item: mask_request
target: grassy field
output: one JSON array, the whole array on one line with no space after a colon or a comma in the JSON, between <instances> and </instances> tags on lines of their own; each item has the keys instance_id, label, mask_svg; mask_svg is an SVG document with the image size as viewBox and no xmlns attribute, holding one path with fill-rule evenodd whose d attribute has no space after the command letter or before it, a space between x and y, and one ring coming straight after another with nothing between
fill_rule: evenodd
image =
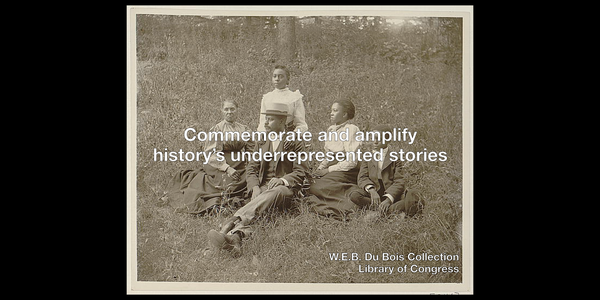
<instances>
[{"instance_id":1,"label":"grassy field","mask_svg":"<svg viewBox=\"0 0 600 300\"><path fill-rule=\"evenodd\" d=\"M160 151L196 151L201 149L201 143L186 141L183 136L184 129L207 130L221 120L220 107L221 99L235 99L244 113L239 116L239 122L256 127L262 94L272 90L270 79L273 64L267 47L260 47L269 37L248 43L241 38L200 39L196 36L206 31L183 30L190 19L165 20L158 17L138 17L137 106L137 250L138 281L222 282L320 282L325 283L462 282L462 245L462 72L460 64L447 64L441 59L420 60L407 63L392 61L377 55L350 56L316 60L306 45L299 46L299 63L294 66L290 88L300 90L305 96L307 124L314 137L328 127L329 109L333 101L339 97L349 98L358 107L354 122L362 129L377 123L384 123L418 132L413 145L397 142L390 147L397 150L447 152L448 160L444 162L408 162L404 167L409 187L421 190L427 202L423 214L414 218L394 217L378 218L367 212L358 212L345 222L324 218L311 213L299 198L293 210L284 214L264 216L256 221L256 233L244 243L242 256L234 259L227 253L210 249L206 234L232 213L225 213L200 217L175 213L169 206L160 206L157 201L172 176L181 169L195 169L197 162L153 162L153 149ZM408 253L459 255L459 261L407 261ZM367 266L409 267L409 272L388 274L359 272ZM459 272L410 272L411 265L422 267L458 267ZM338 261L330 259L330 253L357 253L361 261ZM382 261L382 253L403 254L405 261ZM379 261L365 261L365 254L379 254ZM308 33L298 30L298 41L305 41ZM314 140L314 150L322 150L322 143Z\"/></svg>"}]
</instances>

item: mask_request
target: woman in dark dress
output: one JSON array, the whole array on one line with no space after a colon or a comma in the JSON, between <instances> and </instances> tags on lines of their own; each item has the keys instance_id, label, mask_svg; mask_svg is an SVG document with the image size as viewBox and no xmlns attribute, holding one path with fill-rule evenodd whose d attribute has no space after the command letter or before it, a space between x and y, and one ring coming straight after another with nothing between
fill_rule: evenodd
<instances>
[{"instance_id":1,"label":"woman in dark dress","mask_svg":"<svg viewBox=\"0 0 600 300\"><path fill-rule=\"evenodd\" d=\"M162 199L177 211L196 214L205 212L213 207L228 204L223 201L236 196L241 196L246 189L245 171L246 161L232 161L232 154L237 152L252 151L255 144L251 141L207 141L204 146L204 153L219 151L224 153L225 161L218 161L214 152L210 157L208 163L195 170L183 170L174 176L169 184L166 194ZM249 128L242 124L235 122L238 105L233 101L225 100L222 105L222 111L224 120L212 127L209 131L222 132L250 132Z\"/></svg>"},{"instance_id":2,"label":"woman in dark dress","mask_svg":"<svg viewBox=\"0 0 600 300\"><path fill-rule=\"evenodd\" d=\"M322 161L316 170L315 175L320 177L311 184L309 191L311 195L307 201L313 211L321 215L341 219L349 212L354 209L359 208L349 198L348 193L355 188L357 188L357 177L360 167L359 162L348 157L343 161ZM328 132L337 132L339 137L340 133L348 130L348 141L326 140L324 147L324 152L356 152L362 143L356 140L355 136L359 129L357 126L349 122L355 116L355 107L351 101L345 100L340 100L333 103L331 108L330 119L333 124L327 130Z\"/></svg>"}]
</instances>

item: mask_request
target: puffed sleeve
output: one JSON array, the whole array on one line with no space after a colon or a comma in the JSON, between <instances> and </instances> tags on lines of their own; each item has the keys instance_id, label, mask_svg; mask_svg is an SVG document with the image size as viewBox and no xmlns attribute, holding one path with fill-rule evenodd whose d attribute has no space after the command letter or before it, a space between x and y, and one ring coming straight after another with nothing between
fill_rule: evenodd
<instances>
[{"instance_id":1,"label":"puffed sleeve","mask_svg":"<svg viewBox=\"0 0 600 300\"><path fill-rule=\"evenodd\" d=\"M337 163L334 159L334 161L329 161L325 159L320 162L318 168L317 166L317 170L319 170L324 169L330 167L328 166ZM328 147L328 143L326 142L324 146L324 152L328 152L332 150ZM328 132L332 131L335 126L336 125L331 125L333 126L329 126L326 132Z\"/></svg>"},{"instance_id":2,"label":"puffed sleeve","mask_svg":"<svg viewBox=\"0 0 600 300\"><path fill-rule=\"evenodd\" d=\"M296 130L300 129L301 132L305 132L308 131L308 126L305 119L305 108L303 100L303 96L298 90L294 93L299 97L294 101L295 110L294 108L294 123L296 126Z\"/></svg>"},{"instance_id":3,"label":"puffed sleeve","mask_svg":"<svg viewBox=\"0 0 600 300\"><path fill-rule=\"evenodd\" d=\"M246 142L245 143L245 147L241 150L244 151L249 152L253 151L253 150L255 146L255 142L251 139ZM250 128L244 125L243 124L243 129L242 127L243 132L247 132L251 133L252 132Z\"/></svg>"}]
</instances>

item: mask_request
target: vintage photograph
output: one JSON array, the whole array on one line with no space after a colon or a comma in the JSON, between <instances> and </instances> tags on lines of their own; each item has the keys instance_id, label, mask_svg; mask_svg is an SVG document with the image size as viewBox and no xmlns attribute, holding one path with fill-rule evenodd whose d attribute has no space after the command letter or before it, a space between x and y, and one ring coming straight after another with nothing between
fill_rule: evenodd
<instances>
[{"instance_id":1,"label":"vintage photograph","mask_svg":"<svg viewBox=\"0 0 600 300\"><path fill-rule=\"evenodd\" d=\"M128 292L236 292L397 293L472 293L472 69L472 7L350 7L324 8L304 6L294 9L283 7L158 7L128 6Z\"/></svg>"}]
</instances>

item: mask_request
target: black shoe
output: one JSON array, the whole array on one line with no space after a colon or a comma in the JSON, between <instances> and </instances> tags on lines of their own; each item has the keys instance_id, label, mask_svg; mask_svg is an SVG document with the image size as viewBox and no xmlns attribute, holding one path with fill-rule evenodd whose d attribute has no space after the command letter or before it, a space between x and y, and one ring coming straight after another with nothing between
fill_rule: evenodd
<instances>
[{"instance_id":1,"label":"black shoe","mask_svg":"<svg viewBox=\"0 0 600 300\"><path fill-rule=\"evenodd\" d=\"M226 234L235 227L236 224L241 220L239 217L235 216L232 217L231 217L226 221L225 221L224 225L221 226L220 231L222 233Z\"/></svg>"},{"instance_id":2,"label":"black shoe","mask_svg":"<svg viewBox=\"0 0 600 300\"><path fill-rule=\"evenodd\" d=\"M217 248L226 250L230 252L234 257L239 257L241 254L241 238L239 234L233 234L229 235L215 230L210 230L208 234L207 234L209 241L213 246Z\"/></svg>"}]
</instances>

